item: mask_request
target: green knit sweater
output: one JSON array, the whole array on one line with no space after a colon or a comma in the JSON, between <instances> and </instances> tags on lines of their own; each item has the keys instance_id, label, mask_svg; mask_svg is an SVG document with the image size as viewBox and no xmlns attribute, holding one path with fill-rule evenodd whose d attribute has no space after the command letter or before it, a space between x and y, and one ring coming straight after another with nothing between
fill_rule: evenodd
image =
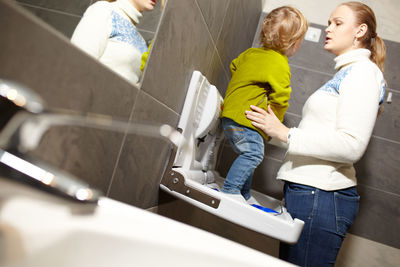
<instances>
[{"instance_id":1,"label":"green knit sweater","mask_svg":"<svg viewBox=\"0 0 400 267\"><path fill-rule=\"evenodd\" d=\"M245 116L245 110L250 110L250 105L255 105L266 110L269 104L276 115L282 122L285 113L289 105L289 100L291 91L290 82L291 74L287 56L273 50L263 48L249 48L232 61L230 67L232 77L228 86L225 96L222 117L230 118L239 124L257 130L266 140L270 139L260 130L255 128Z\"/></svg>"}]
</instances>

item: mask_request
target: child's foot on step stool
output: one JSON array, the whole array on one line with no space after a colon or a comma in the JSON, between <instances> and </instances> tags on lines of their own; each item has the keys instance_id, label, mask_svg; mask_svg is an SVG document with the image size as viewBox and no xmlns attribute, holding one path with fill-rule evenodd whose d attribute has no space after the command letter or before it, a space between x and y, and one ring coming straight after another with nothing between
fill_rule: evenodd
<instances>
[{"instance_id":1,"label":"child's foot on step stool","mask_svg":"<svg viewBox=\"0 0 400 267\"><path fill-rule=\"evenodd\" d=\"M262 206L252 195L247 201L248 204L251 205L256 204L254 205Z\"/></svg>"},{"instance_id":2,"label":"child's foot on step stool","mask_svg":"<svg viewBox=\"0 0 400 267\"><path fill-rule=\"evenodd\" d=\"M223 194L231 199L232 199L244 204L248 204L244 197L240 194L232 194L223 192Z\"/></svg>"}]
</instances>

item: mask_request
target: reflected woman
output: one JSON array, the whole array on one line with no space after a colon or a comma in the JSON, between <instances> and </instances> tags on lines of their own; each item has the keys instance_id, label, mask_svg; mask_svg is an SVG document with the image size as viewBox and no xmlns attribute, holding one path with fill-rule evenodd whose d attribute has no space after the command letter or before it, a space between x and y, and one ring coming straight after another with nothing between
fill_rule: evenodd
<instances>
[{"instance_id":1,"label":"reflected woman","mask_svg":"<svg viewBox=\"0 0 400 267\"><path fill-rule=\"evenodd\" d=\"M109 0L107 1L98 1L90 6L85 12L81 20L77 26L71 38L71 42L113 70L132 83L137 84L141 75L140 67L142 54L148 50L145 40L138 31L136 27L144 11L152 11L158 0Z\"/></svg>"}]
</instances>

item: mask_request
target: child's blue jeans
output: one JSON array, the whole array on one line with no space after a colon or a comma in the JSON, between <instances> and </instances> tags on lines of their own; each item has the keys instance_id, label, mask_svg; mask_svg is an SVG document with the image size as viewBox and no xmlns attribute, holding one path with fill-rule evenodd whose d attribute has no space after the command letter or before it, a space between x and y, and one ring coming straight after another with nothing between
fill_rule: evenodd
<instances>
[{"instance_id":1,"label":"child's blue jeans","mask_svg":"<svg viewBox=\"0 0 400 267\"><path fill-rule=\"evenodd\" d=\"M303 220L305 224L297 244L292 245L281 243L280 248L280 258L300 266L314 267L312 266L323 267L328 266L333 267L340 248L344 239L345 235L352 224L358 211L359 200L359 196L355 187L333 191L327 191L304 185L293 183L285 182L284 191L287 210L293 218L297 218Z\"/></svg>"},{"instance_id":2,"label":"child's blue jeans","mask_svg":"<svg viewBox=\"0 0 400 267\"><path fill-rule=\"evenodd\" d=\"M222 118L222 126L226 137L235 152L239 155L231 166L221 191L226 193L235 194L241 194L246 200L251 197L250 192L253 174L255 169L262 162L264 155L264 144L263 137L256 131L238 124L232 120L227 118Z\"/></svg>"}]
</instances>

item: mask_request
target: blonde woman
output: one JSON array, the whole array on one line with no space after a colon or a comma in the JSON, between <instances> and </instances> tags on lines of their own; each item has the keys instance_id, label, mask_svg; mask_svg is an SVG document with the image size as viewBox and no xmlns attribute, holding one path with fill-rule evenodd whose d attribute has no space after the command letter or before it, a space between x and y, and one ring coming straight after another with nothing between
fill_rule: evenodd
<instances>
[{"instance_id":1,"label":"blonde woman","mask_svg":"<svg viewBox=\"0 0 400 267\"><path fill-rule=\"evenodd\" d=\"M85 12L81 20L77 26L70 41L92 56L113 70L132 83L138 83L141 73L140 67L142 54L148 49L145 41L136 28L136 24L138 24L143 12L153 10L158 0L111 0L107 1L98 1L91 5Z\"/></svg>"},{"instance_id":2,"label":"blonde woman","mask_svg":"<svg viewBox=\"0 0 400 267\"><path fill-rule=\"evenodd\" d=\"M386 54L385 45L376 32L376 21L374 13L367 5L357 2L347 2L339 5L330 16L326 34L325 49L334 54L337 72L333 78L311 95L304 105L302 119L298 127L289 129L278 120L270 108L266 111L255 106L251 107L252 111L246 111L247 116L255 127L272 137L288 144L288 148L284 162L276 178L285 181L284 191L287 209L293 216L304 221L305 225L298 243L294 245L280 244L280 258L301 266L333 266L346 233L353 222L358 210L359 196L356 189L357 181L353 164L361 158L368 145L385 91L385 81L383 75L383 66Z\"/></svg>"}]
</instances>

